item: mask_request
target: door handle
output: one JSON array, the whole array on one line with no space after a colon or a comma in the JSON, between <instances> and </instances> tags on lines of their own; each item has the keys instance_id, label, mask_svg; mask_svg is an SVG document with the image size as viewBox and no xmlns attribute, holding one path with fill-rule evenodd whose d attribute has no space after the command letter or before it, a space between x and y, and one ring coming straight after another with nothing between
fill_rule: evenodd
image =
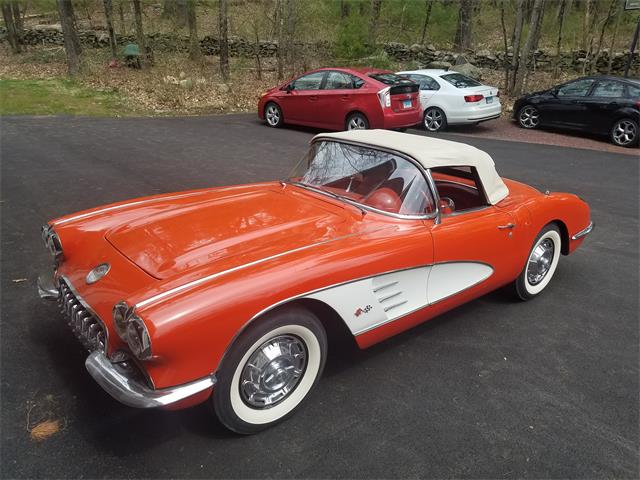
<instances>
[{"instance_id":1,"label":"door handle","mask_svg":"<svg viewBox=\"0 0 640 480\"><path fill-rule=\"evenodd\" d=\"M515 227L515 224L511 223L509 223L505 225L501 225L497 227L498 229L502 230L511 229Z\"/></svg>"},{"instance_id":2,"label":"door handle","mask_svg":"<svg viewBox=\"0 0 640 480\"><path fill-rule=\"evenodd\" d=\"M312 95L314 96L310 96L308 97L310 101L316 101L318 100L318 96Z\"/></svg>"},{"instance_id":3,"label":"door handle","mask_svg":"<svg viewBox=\"0 0 640 480\"><path fill-rule=\"evenodd\" d=\"M350 100L351 97L348 95L344 95L340 97L341 100L346 101Z\"/></svg>"}]
</instances>

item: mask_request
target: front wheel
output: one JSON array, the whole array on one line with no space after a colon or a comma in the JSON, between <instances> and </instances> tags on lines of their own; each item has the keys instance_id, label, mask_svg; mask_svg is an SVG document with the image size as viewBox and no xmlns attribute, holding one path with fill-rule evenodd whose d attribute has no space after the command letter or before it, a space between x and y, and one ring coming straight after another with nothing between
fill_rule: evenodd
<instances>
[{"instance_id":1,"label":"front wheel","mask_svg":"<svg viewBox=\"0 0 640 480\"><path fill-rule=\"evenodd\" d=\"M433 132L436 132L445 129L447 125L447 120L444 111L439 108L435 107L430 107L425 110L423 121L423 124L426 130Z\"/></svg>"},{"instance_id":2,"label":"front wheel","mask_svg":"<svg viewBox=\"0 0 640 480\"><path fill-rule=\"evenodd\" d=\"M610 136L612 142L618 146L627 147L631 147L637 145L640 137L639 132L638 123L631 119L627 118L623 118L616 121L611 129Z\"/></svg>"},{"instance_id":3,"label":"front wheel","mask_svg":"<svg viewBox=\"0 0 640 480\"><path fill-rule=\"evenodd\" d=\"M265 107L264 115L267 123L270 127L278 128L282 126L284 122L281 108L277 104L273 102L269 102Z\"/></svg>"},{"instance_id":4,"label":"front wheel","mask_svg":"<svg viewBox=\"0 0 640 480\"><path fill-rule=\"evenodd\" d=\"M525 301L533 298L538 295L544 290L551 280L557 267L561 252L562 244L560 232L557 226L553 224L549 224L543 228L535 240L526 264L522 272L515 282L515 290L517 295L520 299Z\"/></svg>"},{"instance_id":5,"label":"front wheel","mask_svg":"<svg viewBox=\"0 0 640 480\"><path fill-rule=\"evenodd\" d=\"M520 126L526 129L532 129L537 128L539 124L540 116L539 111L534 106L530 105L526 105L519 109L517 118Z\"/></svg>"},{"instance_id":6,"label":"front wheel","mask_svg":"<svg viewBox=\"0 0 640 480\"><path fill-rule=\"evenodd\" d=\"M241 434L253 434L277 424L291 415L308 396L320 377L326 360L327 342L325 330L316 316L302 307L291 307L266 316L241 335L227 354L217 374L218 380L213 392L213 406L220 421L229 429Z\"/></svg>"}]
</instances>

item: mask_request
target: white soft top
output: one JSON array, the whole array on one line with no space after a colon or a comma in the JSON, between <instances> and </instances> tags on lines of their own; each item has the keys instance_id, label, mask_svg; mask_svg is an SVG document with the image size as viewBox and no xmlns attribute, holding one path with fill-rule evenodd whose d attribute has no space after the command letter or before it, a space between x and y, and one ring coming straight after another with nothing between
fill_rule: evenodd
<instances>
[{"instance_id":1,"label":"white soft top","mask_svg":"<svg viewBox=\"0 0 640 480\"><path fill-rule=\"evenodd\" d=\"M460 166L470 166L476 168L490 203L495 204L505 198L509 192L507 187L495 170L495 165L491 157L487 153L467 144L433 138L421 135L408 134L379 129L371 130L357 130L332 133L323 133L315 136L313 141L324 139L338 141L355 142L399 152L412 158L418 162L426 169L437 167Z\"/></svg>"}]
</instances>

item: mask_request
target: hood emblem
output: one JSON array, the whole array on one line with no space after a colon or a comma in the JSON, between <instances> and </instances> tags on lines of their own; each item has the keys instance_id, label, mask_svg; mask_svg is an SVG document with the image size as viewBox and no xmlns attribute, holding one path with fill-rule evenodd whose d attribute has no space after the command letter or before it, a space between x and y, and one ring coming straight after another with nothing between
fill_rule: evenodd
<instances>
[{"instance_id":1,"label":"hood emblem","mask_svg":"<svg viewBox=\"0 0 640 480\"><path fill-rule=\"evenodd\" d=\"M103 263L98 265L89 272L86 277L85 280L87 284L92 284L96 282L105 276L109 272L110 268L110 263Z\"/></svg>"}]
</instances>

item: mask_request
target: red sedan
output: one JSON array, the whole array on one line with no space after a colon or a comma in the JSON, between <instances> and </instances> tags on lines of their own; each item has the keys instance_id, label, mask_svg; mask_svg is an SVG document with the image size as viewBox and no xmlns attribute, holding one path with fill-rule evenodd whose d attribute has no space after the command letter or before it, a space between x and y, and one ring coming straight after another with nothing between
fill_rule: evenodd
<instances>
[{"instance_id":1,"label":"red sedan","mask_svg":"<svg viewBox=\"0 0 640 480\"><path fill-rule=\"evenodd\" d=\"M303 125L334 130L350 130L376 128L393 129L402 129L421 123L421 110L418 94L419 86L413 82L387 71L368 68L355 69L335 68L322 68L304 74L279 86L272 88L261 96L258 106L258 116L272 127L281 127L284 123Z\"/></svg>"}]
</instances>

